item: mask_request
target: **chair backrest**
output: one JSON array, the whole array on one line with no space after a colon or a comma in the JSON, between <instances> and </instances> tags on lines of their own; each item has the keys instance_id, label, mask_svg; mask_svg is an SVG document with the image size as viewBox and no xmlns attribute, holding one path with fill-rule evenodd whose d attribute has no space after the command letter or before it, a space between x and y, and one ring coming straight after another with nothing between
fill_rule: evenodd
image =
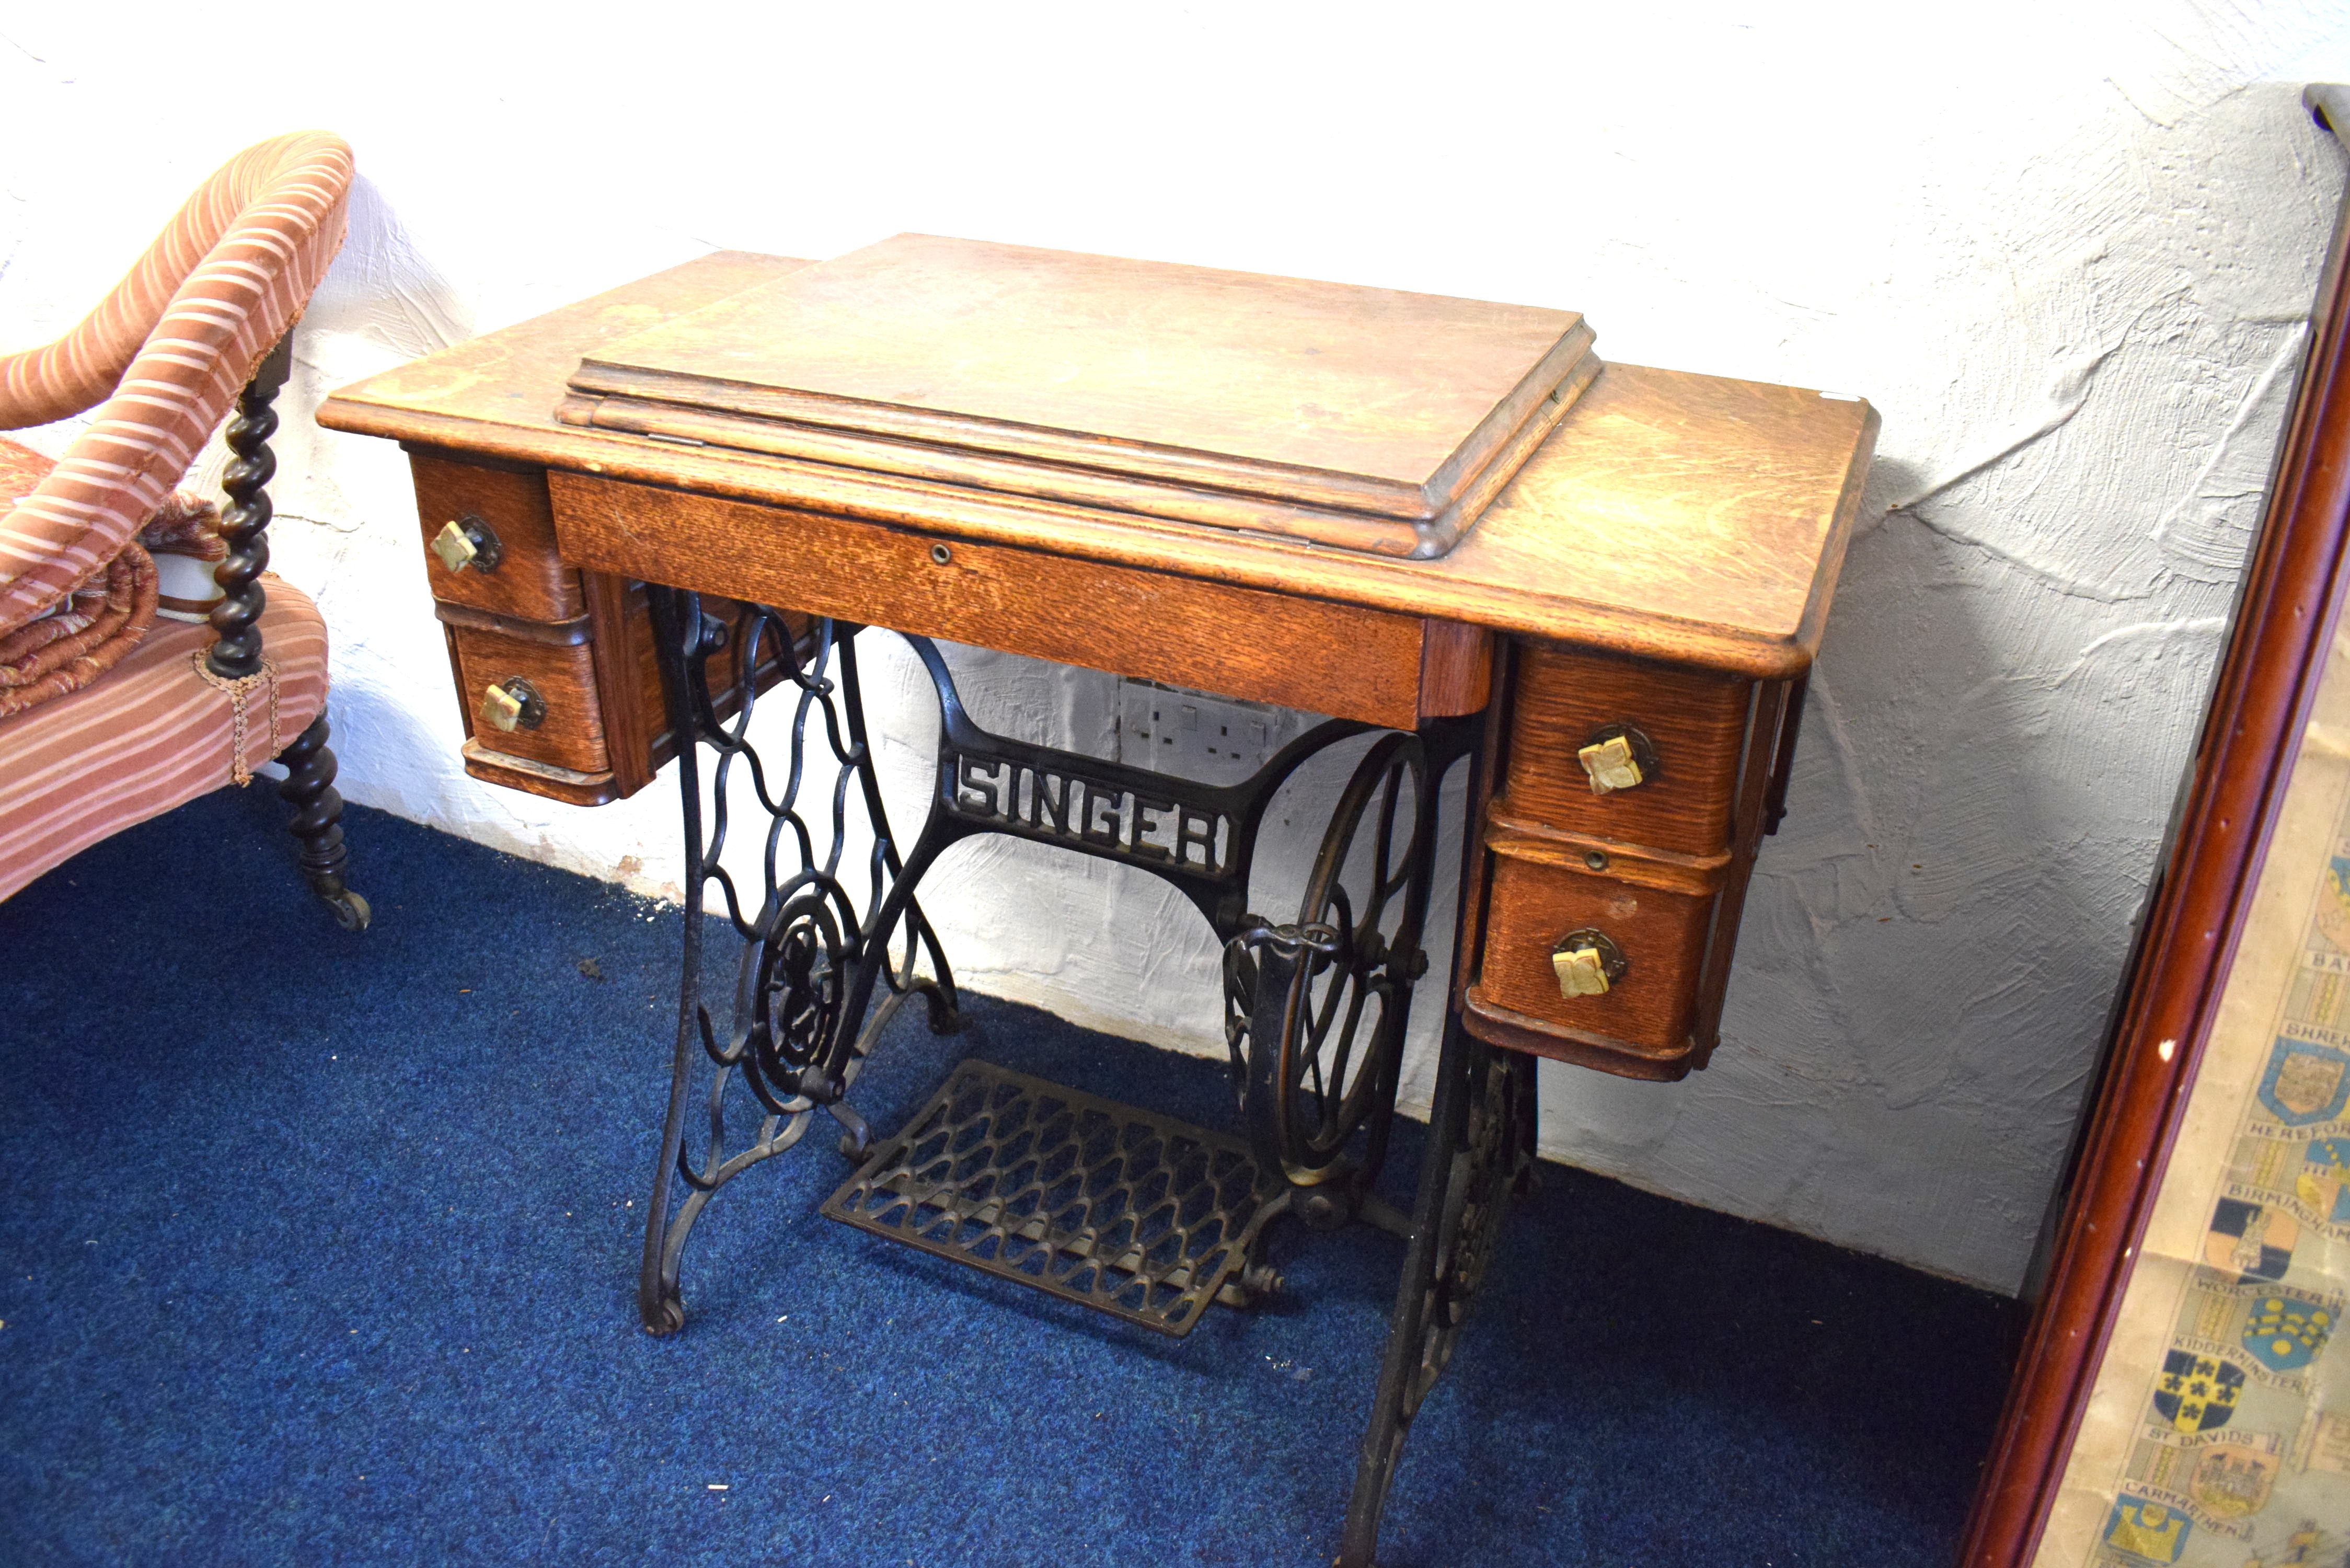
<instances>
[{"instance_id":1,"label":"chair backrest","mask_svg":"<svg viewBox=\"0 0 2350 1568\"><path fill-rule=\"evenodd\" d=\"M123 549L185 472L263 358L296 319L343 240L353 159L348 144L328 132L284 134L244 151L208 178L126 275L83 321L50 345L0 357L0 430L46 423L107 402L47 478L0 519L0 633L24 624Z\"/></svg>"}]
</instances>

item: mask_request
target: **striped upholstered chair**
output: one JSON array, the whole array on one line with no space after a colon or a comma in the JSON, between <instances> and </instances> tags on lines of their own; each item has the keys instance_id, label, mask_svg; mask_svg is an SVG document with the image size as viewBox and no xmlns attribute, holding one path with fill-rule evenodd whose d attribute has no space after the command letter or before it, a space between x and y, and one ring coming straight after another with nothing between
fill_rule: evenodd
<instances>
[{"instance_id":1,"label":"striped upholstered chair","mask_svg":"<svg viewBox=\"0 0 2350 1568\"><path fill-rule=\"evenodd\" d=\"M291 328L344 237L350 150L333 135L296 132L253 146L210 176L121 282L74 328L51 345L0 358L0 429L26 429L103 405L55 463L13 442L0 441L0 900L98 839L234 781L273 756L285 763L302 872L348 929L368 923L367 903L346 887L334 758L327 746L328 637L316 606L286 584L265 578L273 400L287 376ZM234 405L223 515L173 491Z\"/></svg>"}]
</instances>

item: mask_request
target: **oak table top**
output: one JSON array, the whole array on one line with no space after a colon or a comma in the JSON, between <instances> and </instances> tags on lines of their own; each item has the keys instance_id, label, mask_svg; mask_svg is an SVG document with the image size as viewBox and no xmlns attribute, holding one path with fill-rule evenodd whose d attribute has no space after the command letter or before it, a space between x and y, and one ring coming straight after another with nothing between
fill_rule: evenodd
<instances>
[{"instance_id":1,"label":"oak table top","mask_svg":"<svg viewBox=\"0 0 2350 1568\"><path fill-rule=\"evenodd\" d=\"M657 434L1208 525L1254 529L1342 547L1425 557L1448 551L1599 371L1591 329L1571 312L920 234L903 234L775 278L590 352L571 378L566 422Z\"/></svg>"},{"instance_id":2,"label":"oak table top","mask_svg":"<svg viewBox=\"0 0 2350 1568\"><path fill-rule=\"evenodd\" d=\"M387 371L334 393L317 412L322 426L408 443L816 512L1438 619L1772 680L1801 673L1815 651L1873 447L1878 419L1866 401L1796 389L1618 364L1605 366L1447 555L1419 560L903 474L847 470L834 463L568 423L558 415L583 365L609 346L810 266L795 259L723 251ZM1564 313L1529 312L1534 331L1574 319Z\"/></svg>"}]
</instances>

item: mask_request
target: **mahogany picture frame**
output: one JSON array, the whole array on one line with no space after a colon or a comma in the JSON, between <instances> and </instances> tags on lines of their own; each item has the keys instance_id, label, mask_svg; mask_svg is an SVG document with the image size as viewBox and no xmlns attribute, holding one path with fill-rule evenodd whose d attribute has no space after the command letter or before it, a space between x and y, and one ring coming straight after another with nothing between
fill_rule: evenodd
<instances>
[{"instance_id":1,"label":"mahogany picture frame","mask_svg":"<svg viewBox=\"0 0 2350 1568\"><path fill-rule=\"evenodd\" d=\"M2024 1293L2035 1304L1958 1558L1963 1568L2024 1568L2033 1561L2113 1330L2235 954L2343 603L2350 524L2350 300L2345 289L2350 202L2337 219L2313 308L2308 347L2203 724L2145 905L2075 1147ZM2350 146L2350 88L2314 85L2303 97L2314 116Z\"/></svg>"}]
</instances>

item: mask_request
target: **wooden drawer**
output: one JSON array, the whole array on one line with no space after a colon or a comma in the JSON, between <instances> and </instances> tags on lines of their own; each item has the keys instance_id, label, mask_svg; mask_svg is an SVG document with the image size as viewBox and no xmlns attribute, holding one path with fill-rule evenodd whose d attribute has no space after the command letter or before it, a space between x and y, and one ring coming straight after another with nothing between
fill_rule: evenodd
<instances>
[{"instance_id":1,"label":"wooden drawer","mask_svg":"<svg viewBox=\"0 0 2350 1568\"><path fill-rule=\"evenodd\" d=\"M634 794L673 753L655 655L648 601L642 585L613 575L580 571L559 557L545 471L412 449L410 456L425 538L428 576L448 639L452 675L467 732L465 770L476 778L577 805L597 805ZM430 547L432 536L452 519L471 519L496 536L498 560L487 571L477 562L452 572ZM517 679L526 681L546 707L536 727L502 730L484 720L485 689ZM738 652L710 671L720 713L730 713ZM705 597L706 611L738 624L745 611L733 601ZM779 661L763 660L762 690L781 677Z\"/></svg>"},{"instance_id":2,"label":"wooden drawer","mask_svg":"<svg viewBox=\"0 0 2350 1568\"><path fill-rule=\"evenodd\" d=\"M1721 852L1732 841L1732 818L1758 688L1752 680L1536 643L1521 644L1512 712L1507 792L1518 813L1558 827L1629 843L1699 854ZM1636 786L1597 795L1575 753L1608 725L1635 727L1651 743L1658 765Z\"/></svg>"},{"instance_id":3,"label":"wooden drawer","mask_svg":"<svg viewBox=\"0 0 2350 1568\"><path fill-rule=\"evenodd\" d=\"M479 779L577 805L598 805L636 793L673 756L645 587L639 584L591 572L581 576L589 611L572 622L535 623L446 604L435 607L448 637L457 694L469 736L464 747L466 772ZM713 707L722 720L733 715L749 607L733 601L705 597L704 612L725 621L735 630L708 668ZM528 681L547 707L536 729L502 730L484 721L482 711L486 688L518 677ZM771 639L763 646L759 689L765 691L784 677L781 653ZM807 653L806 618L786 615L785 624Z\"/></svg>"},{"instance_id":4,"label":"wooden drawer","mask_svg":"<svg viewBox=\"0 0 2350 1568\"><path fill-rule=\"evenodd\" d=\"M1687 1058L1698 1023L1708 940L1731 865L1726 856L1710 866L1629 860L1629 850L1585 851L1570 841L1530 836L1498 827L1488 832L1492 865L1486 945L1476 995L1483 1005L1609 1041L1659 1063ZM1563 937L1585 929L1603 932L1621 952L1627 967L1603 995L1563 996L1552 956ZM1580 858L1586 853L1601 856L1607 869L1594 870Z\"/></svg>"},{"instance_id":5,"label":"wooden drawer","mask_svg":"<svg viewBox=\"0 0 2350 1568\"><path fill-rule=\"evenodd\" d=\"M566 557L598 571L743 597L895 629L1409 730L1425 717L1477 711L1488 701L1493 639L1479 628L1035 550L960 539L884 524L556 471L548 480Z\"/></svg>"},{"instance_id":6,"label":"wooden drawer","mask_svg":"<svg viewBox=\"0 0 2350 1568\"><path fill-rule=\"evenodd\" d=\"M611 767L594 656L585 617L567 628L537 629L530 637L461 624L450 628L461 702L466 714L468 732L478 746L499 754L551 765L581 775L609 774ZM525 680L544 704L544 714L534 726L502 730L484 721L481 711L486 691L515 680ZM554 639L576 630L576 639L566 643Z\"/></svg>"},{"instance_id":7,"label":"wooden drawer","mask_svg":"<svg viewBox=\"0 0 2350 1568\"><path fill-rule=\"evenodd\" d=\"M411 451L411 463L424 541L429 583L435 600L533 621L559 622L580 617L587 609L580 574L561 560L556 546L544 471L486 466ZM475 561L458 572L450 569L430 545L449 522L473 519L497 539L497 561L493 566Z\"/></svg>"},{"instance_id":8,"label":"wooden drawer","mask_svg":"<svg viewBox=\"0 0 2350 1568\"><path fill-rule=\"evenodd\" d=\"M1484 804L1483 880L1463 1016L1470 1031L1492 1043L1641 1078L1674 1080L1704 1064L1715 1043L1741 913L1777 770L1784 766L1796 682L1762 682L1594 655L1544 644L1517 649L1501 793ZM1596 728L1632 722L1654 743L1659 767L1639 786L1595 796L1575 754ZM1606 934L1627 965L1604 994L1565 995L1552 960L1563 936L1589 929Z\"/></svg>"}]
</instances>

